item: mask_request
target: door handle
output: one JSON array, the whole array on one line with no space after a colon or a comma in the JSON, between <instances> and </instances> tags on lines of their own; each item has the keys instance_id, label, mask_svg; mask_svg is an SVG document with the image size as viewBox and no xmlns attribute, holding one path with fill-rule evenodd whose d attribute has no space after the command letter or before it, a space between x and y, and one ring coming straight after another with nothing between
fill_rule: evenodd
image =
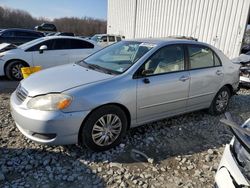
<instances>
[{"instance_id":1,"label":"door handle","mask_svg":"<svg viewBox=\"0 0 250 188\"><path fill-rule=\"evenodd\" d=\"M222 75L223 73L221 70L217 70L216 73L218 75Z\"/></svg>"},{"instance_id":2,"label":"door handle","mask_svg":"<svg viewBox=\"0 0 250 188\"><path fill-rule=\"evenodd\" d=\"M149 84L150 82L151 81L147 78L144 78L143 81L145 84Z\"/></svg>"},{"instance_id":3,"label":"door handle","mask_svg":"<svg viewBox=\"0 0 250 188\"><path fill-rule=\"evenodd\" d=\"M189 79L191 78L188 76L184 76L184 75L180 77L179 80L183 82L184 82Z\"/></svg>"}]
</instances>

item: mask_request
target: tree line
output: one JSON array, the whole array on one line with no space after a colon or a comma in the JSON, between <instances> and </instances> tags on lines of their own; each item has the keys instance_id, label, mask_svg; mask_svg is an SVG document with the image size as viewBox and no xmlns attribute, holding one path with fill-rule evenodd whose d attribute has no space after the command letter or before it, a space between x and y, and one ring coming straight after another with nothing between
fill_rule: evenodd
<instances>
[{"instance_id":1,"label":"tree line","mask_svg":"<svg viewBox=\"0 0 250 188\"><path fill-rule=\"evenodd\" d=\"M106 28L107 22L104 20L96 19L88 17L79 18L75 17L66 17L55 19L52 20L52 21L42 17L40 18L36 18L32 16L27 12L22 10L3 7L0 6L0 28L4 29L5 28L17 28L34 29L35 25L39 25L42 23L52 23L56 25L58 31L65 32L72 32L76 34L76 35L89 36L93 35L97 33L106 33Z\"/></svg>"}]
</instances>

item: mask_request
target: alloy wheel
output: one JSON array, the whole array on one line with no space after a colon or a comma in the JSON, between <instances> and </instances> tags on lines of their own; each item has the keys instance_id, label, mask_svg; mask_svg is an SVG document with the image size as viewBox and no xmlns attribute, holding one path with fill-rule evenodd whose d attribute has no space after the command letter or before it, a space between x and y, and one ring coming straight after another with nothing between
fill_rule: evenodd
<instances>
[{"instance_id":1,"label":"alloy wheel","mask_svg":"<svg viewBox=\"0 0 250 188\"><path fill-rule=\"evenodd\" d=\"M23 78L22 77L21 68L25 66L24 65L20 63L18 63L14 65L11 70L12 75L14 78L19 80Z\"/></svg>"},{"instance_id":2,"label":"alloy wheel","mask_svg":"<svg viewBox=\"0 0 250 188\"><path fill-rule=\"evenodd\" d=\"M118 138L121 133L122 129L122 124L121 120L117 115L113 114L106 114L97 120L93 127L92 132L92 138L95 144L99 145L100 146L107 146L111 144Z\"/></svg>"},{"instance_id":3,"label":"alloy wheel","mask_svg":"<svg viewBox=\"0 0 250 188\"><path fill-rule=\"evenodd\" d=\"M218 96L216 102L216 109L220 112L222 111L227 107L229 99L229 95L227 91L222 91Z\"/></svg>"}]
</instances>

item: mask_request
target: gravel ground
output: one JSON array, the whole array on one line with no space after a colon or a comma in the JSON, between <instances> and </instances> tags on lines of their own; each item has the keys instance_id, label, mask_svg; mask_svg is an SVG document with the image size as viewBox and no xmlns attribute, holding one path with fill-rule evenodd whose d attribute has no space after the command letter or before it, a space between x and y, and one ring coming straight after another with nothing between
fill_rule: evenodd
<instances>
[{"instance_id":1,"label":"gravel ground","mask_svg":"<svg viewBox=\"0 0 250 188\"><path fill-rule=\"evenodd\" d=\"M75 145L61 146L45 146L34 143L25 138L17 129L15 126L9 110L9 102L10 92L0 93L0 131L1 135L0 140L0 187L112 187L187 187L212 187L215 173L222 155L225 144L231 140L232 136L228 128L221 124L219 121L223 116L212 116L207 114L206 111L201 111L187 114L149 124L130 130L120 146L107 152L99 153L95 153ZM229 108L230 111L237 122L241 123L250 116L250 90L245 89L241 89L236 96L232 97ZM148 159L136 153L136 151L140 151L147 155Z\"/></svg>"}]
</instances>

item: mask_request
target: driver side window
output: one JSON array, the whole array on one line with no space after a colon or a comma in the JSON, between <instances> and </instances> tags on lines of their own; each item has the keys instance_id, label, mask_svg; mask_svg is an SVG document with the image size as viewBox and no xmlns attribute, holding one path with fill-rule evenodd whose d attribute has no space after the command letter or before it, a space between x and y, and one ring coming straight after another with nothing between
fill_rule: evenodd
<instances>
[{"instance_id":1,"label":"driver side window","mask_svg":"<svg viewBox=\"0 0 250 188\"><path fill-rule=\"evenodd\" d=\"M26 50L27 51L39 51L39 49L42 45L46 45L48 49L46 50L51 50L51 40L46 40L48 41L45 41L35 45L32 47Z\"/></svg>"},{"instance_id":2,"label":"driver side window","mask_svg":"<svg viewBox=\"0 0 250 188\"><path fill-rule=\"evenodd\" d=\"M184 51L183 46L179 45L170 45L172 46L167 46L162 48L159 50L149 58L143 66L142 70L142 74L145 76L150 75L155 75L165 73L180 71L184 70Z\"/></svg>"}]
</instances>

